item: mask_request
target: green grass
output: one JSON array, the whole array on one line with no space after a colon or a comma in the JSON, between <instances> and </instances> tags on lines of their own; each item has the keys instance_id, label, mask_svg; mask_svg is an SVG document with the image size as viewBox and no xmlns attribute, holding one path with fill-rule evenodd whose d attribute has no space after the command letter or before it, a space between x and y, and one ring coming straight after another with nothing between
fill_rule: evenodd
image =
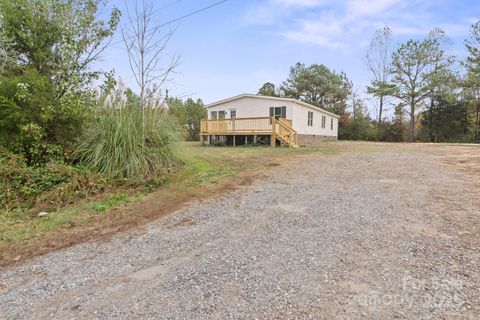
<instances>
[{"instance_id":1,"label":"green grass","mask_svg":"<svg viewBox=\"0 0 480 320\"><path fill-rule=\"evenodd\" d=\"M131 202L131 198L130 197L127 193L123 192L121 193L115 194L108 197L104 200L100 202L96 203L95 203L90 207L97 212L101 212L120 206L121 204L125 204Z\"/></svg>"},{"instance_id":2,"label":"green grass","mask_svg":"<svg viewBox=\"0 0 480 320\"><path fill-rule=\"evenodd\" d=\"M262 171L272 163L280 163L287 157L317 153L328 154L338 152L338 147L327 143L318 147L301 148L295 149L287 148L255 147L218 147L202 146L198 143L184 143L184 151L182 156L184 165L176 171L166 172L147 180L142 184L130 187L125 185L114 188L107 193L84 200L70 207L65 207L44 217L38 217L38 213L29 213L18 210L0 213L0 262L2 257L10 257L16 254L14 251L23 246L35 246L36 242L42 239L48 239L72 230L76 232L85 232L91 227L97 227L107 222L118 221L126 217L141 213L136 210L137 204L144 199L149 193L159 190L158 194L159 200L167 204L198 195L198 188L221 187L226 181L236 182L236 176L240 173L252 173L256 171ZM127 210L116 210L122 206Z\"/></svg>"}]
</instances>

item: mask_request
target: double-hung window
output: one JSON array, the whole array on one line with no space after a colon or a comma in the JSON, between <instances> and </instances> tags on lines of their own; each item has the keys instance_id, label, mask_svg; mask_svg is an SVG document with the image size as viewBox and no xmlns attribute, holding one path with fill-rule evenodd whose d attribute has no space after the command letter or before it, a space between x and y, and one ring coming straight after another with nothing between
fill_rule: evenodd
<instances>
[{"instance_id":1,"label":"double-hung window","mask_svg":"<svg viewBox=\"0 0 480 320\"><path fill-rule=\"evenodd\" d=\"M321 127L322 128L324 129L326 126L326 116L322 116Z\"/></svg>"},{"instance_id":2,"label":"double-hung window","mask_svg":"<svg viewBox=\"0 0 480 320\"><path fill-rule=\"evenodd\" d=\"M236 118L236 109L230 109L230 118L232 119Z\"/></svg>"},{"instance_id":3,"label":"double-hung window","mask_svg":"<svg viewBox=\"0 0 480 320\"><path fill-rule=\"evenodd\" d=\"M218 111L218 119L225 119L226 117L226 111Z\"/></svg>"},{"instance_id":4,"label":"double-hung window","mask_svg":"<svg viewBox=\"0 0 480 320\"><path fill-rule=\"evenodd\" d=\"M280 107L270 107L270 117L275 117L276 119L283 118L285 119L286 117L286 106L282 106Z\"/></svg>"},{"instance_id":5,"label":"double-hung window","mask_svg":"<svg viewBox=\"0 0 480 320\"><path fill-rule=\"evenodd\" d=\"M211 117L209 117L213 120L219 119L218 118L218 112L216 111L211 111Z\"/></svg>"},{"instance_id":6,"label":"double-hung window","mask_svg":"<svg viewBox=\"0 0 480 320\"><path fill-rule=\"evenodd\" d=\"M333 118L331 118L331 130L333 130L334 124Z\"/></svg>"},{"instance_id":7,"label":"double-hung window","mask_svg":"<svg viewBox=\"0 0 480 320\"><path fill-rule=\"evenodd\" d=\"M313 113L312 111L308 111L308 118L307 125L309 126L313 126Z\"/></svg>"}]
</instances>

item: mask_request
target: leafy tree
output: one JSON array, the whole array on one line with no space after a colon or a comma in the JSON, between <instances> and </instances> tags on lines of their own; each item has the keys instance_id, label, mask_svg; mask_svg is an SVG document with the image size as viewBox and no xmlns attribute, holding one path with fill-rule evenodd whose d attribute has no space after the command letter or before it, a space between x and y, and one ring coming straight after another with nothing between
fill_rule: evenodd
<instances>
[{"instance_id":1,"label":"leafy tree","mask_svg":"<svg viewBox=\"0 0 480 320\"><path fill-rule=\"evenodd\" d=\"M348 125L344 126L339 134L342 139L355 140L374 140L376 137L376 129L372 122L367 110L367 109L362 100L354 98L352 102L352 106L354 111L354 116L348 120Z\"/></svg>"},{"instance_id":2,"label":"leafy tree","mask_svg":"<svg viewBox=\"0 0 480 320\"><path fill-rule=\"evenodd\" d=\"M52 152L65 157L65 150L59 149L59 145L68 146L80 132L82 124L94 102L94 96L88 86L99 77L100 71L91 69L91 65L107 47L108 41L117 26L120 14L115 8L107 21L100 18L100 11L106 3L102 0L19 0L0 2L0 45L2 43L0 75L0 99L1 111L4 121L0 121L0 143L11 150L24 153L30 164L46 159Z\"/></svg>"},{"instance_id":3,"label":"leafy tree","mask_svg":"<svg viewBox=\"0 0 480 320\"><path fill-rule=\"evenodd\" d=\"M468 134L468 109L466 104L462 101L448 100L441 96L432 99L432 108L422 113L421 118L422 130L426 140L434 142L457 141L462 141Z\"/></svg>"},{"instance_id":4,"label":"leafy tree","mask_svg":"<svg viewBox=\"0 0 480 320\"><path fill-rule=\"evenodd\" d=\"M297 63L294 67L291 67L289 77L283 82L281 87L282 95L295 98L304 101L313 105L331 110L334 110L337 104L344 104L351 91L351 83L343 72L338 74L329 70L326 66L315 64L308 66L308 67L301 63Z\"/></svg>"},{"instance_id":5,"label":"leafy tree","mask_svg":"<svg viewBox=\"0 0 480 320\"><path fill-rule=\"evenodd\" d=\"M391 142L400 142L404 141L404 137L406 129L404 117L404 107L401 103L395 107L394 115L392 120L387 122L383 122L380 128L382 136L381 135L381 140Z\"/></svg>"},{"instance_id":6,"label":"leafy tree","mask_svg":"<svg viewBox=\"0 0 480 320\"><path fill-rule=\"evenodd\" d=\"M307 67L302 63L298 63L293 67L291 67L289 76L282 84L280 90L281 95L295 98L325 109L334 113L340 116L339 123L339 138L348 135L344 130L349 124L349 115L347 111L347 99L352 90L352 84L348 79L345 73L335 73L323 65L314 64Z\"/></svg>"},{"instance_id":7,"label":"leafy tree","mask_svg":"<svg viewBox=\"0 0 480 320\"><path fill-rule=\"evenodd\" d=\"M386 25L384 28L376 31L374 36L370 43L370 45L365 58L365 62L373 77L370 84L367 88L367 92L378 98L378 110L377 127L380 125L383 119L383 115L385 100L387 97L392 95L393 91L393 86L389 83L390 53L391 31Z\"/></svg>"},{"instance_id":8,"label":"leafy tree","mask_svg":"<svg viewBox=\"0 0 480 320\"><path fill-rule=\"evenodd\" d=\"M265 82L259 90L258 93L258 95L267 96L278 97L279 95L276 88L275 84L274 84L270 82Z\"/></svg>"},{"instance_id":9,"label":"leafy tree","mask_svg":"<svg viewBox=\"0 0 480 320\"><path fill-rule=\"evenodd\" d=\"M199 138L200 128L200 124L201 120L206 118L207 112L201 99L197 99L196 101L190 98L185 101L177 98L170 98L167 102L169 107L169 113L175 117L180 125L186 129L187 137L186 137L188 141L198 141L200 137Z\"/></svg>"},{"instance_id":10,"label":"leafy tree","mask_svg":"<svg viewBox=\"0 0 480 320\"><path fill-rule=\"evenodd\" d=\"M409 40L401 45L392 55L392 63L391 72L393 76L392 83L394 86L394 96L407 105L410 120L409 125L409 141L413 143L415 130L417 112L419 108L425 100L431 96L434 89L444 78L437 76L449 67L451 60L441 47L443 33L439 30L433 30L425 40Z\"/></svg>"},{"instance_id":11,"label":"leafy tree","mask_svg":"<svg viewBox=\"0 0 480 320\"><path fill-rule=\"evenodd\" d=\"M12 68L24 66L31 66L41 74L49 77L56 90L56 96L60 97L72 90L76 90L98 78L100 71L91 70L90 66L108 46L107 40L112 36L118 24L120 16L120 11L114 8L108 21L99 18L100 10L104 5L104 0L20 0L16 1L4 1L0 6L0 12L2 24L1 41L7 46L11 54L15 57L16 63Z\"/></svg>"},{"instance_id":12,"label":"leafy tree","mask_svg":"<svg viewBox=\"0 0 480 320\"><path fill-rule=\"evenodd\" d=\"M465 42L466 48L469 54L466 60L467 74L464 85L468 99L474 110L474 129L475 141L480 141L480 20L471 26L471 38Z\"/></svg>"}]
</instances>

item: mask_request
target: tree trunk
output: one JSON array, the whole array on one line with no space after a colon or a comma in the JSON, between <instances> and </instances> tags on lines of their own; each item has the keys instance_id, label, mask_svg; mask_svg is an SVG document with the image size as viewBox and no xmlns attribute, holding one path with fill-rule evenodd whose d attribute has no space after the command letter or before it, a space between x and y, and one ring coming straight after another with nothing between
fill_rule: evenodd
<instances>
[{"instance_id":1,"label":"tree trunk","mask_svg":"<svg viewBox=\"0 0 480 320\"><path fill-rule=\"evenodd\" d=\"M480 139L480 105L477 101L476 112L475 130L475 140L477 143Z\"/></svg>"},{"instance_id":2,"label":"tree trunk","mask_svg":"<svg viewBox=\"0 0 480 320\"><path fill-rule=\"evenodd\" d=\"M379 107L379 111L377 127L381 124L382 120L383 106L384 100L384 96L380 96Z\"/></svg>"},{"instance_id":3,"label":"tree trunk","mask_svg":"<svg viewBox=\"0 0 480 320\"><path fill-rule=\"evenodd\" d=\"M409 134L409 142L414 142L415 121L415 104L412 102L410 106L410 115Z\"/></svg>"},{"instance_id":4,"label":"tree trunk","mask_svg":"<svg viewBox=\"0 0 480 320\"><path fill-rule=\"evenodd\" d=\"M377 130L376 141L379 141L380 139L381 134L380 131L380 126L382 121L382 117L384 100L384 96L380 96L379 105L379 111L377 125Z\"/></svg>"},{"instance_id":5,"label":"tree trunk","mask_svg":"<svg viewBox=\"0 0 480 320\"><path fill-rule=\"evenodd\" d=\"M433 117L434 101L433 96L430 100L429 117L428 130L429 138L430 142L435 142L433 141L437 139L435 138L434 140L433 131Z\"/></svg>"}]
</instances>

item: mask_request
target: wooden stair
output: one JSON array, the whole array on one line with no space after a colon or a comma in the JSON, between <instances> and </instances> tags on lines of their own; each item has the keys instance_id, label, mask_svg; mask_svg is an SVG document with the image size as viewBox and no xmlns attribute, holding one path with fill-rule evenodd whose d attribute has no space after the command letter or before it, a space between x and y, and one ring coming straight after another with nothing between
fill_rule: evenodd
<instances>
[{"instance_id":1,"label":"wooden stair","mask_svg":"<svg viewBox=\"0 0 480 320\"><path fill-rule=\"evenodd\" d=\"M298 147L297 136L297 132L292 128L288 122L282 119L275 119L273 125L273 131L274 137L280 141L282 143L288 146L289 147L297 148Z\"/></svg>"}]
</instances>

